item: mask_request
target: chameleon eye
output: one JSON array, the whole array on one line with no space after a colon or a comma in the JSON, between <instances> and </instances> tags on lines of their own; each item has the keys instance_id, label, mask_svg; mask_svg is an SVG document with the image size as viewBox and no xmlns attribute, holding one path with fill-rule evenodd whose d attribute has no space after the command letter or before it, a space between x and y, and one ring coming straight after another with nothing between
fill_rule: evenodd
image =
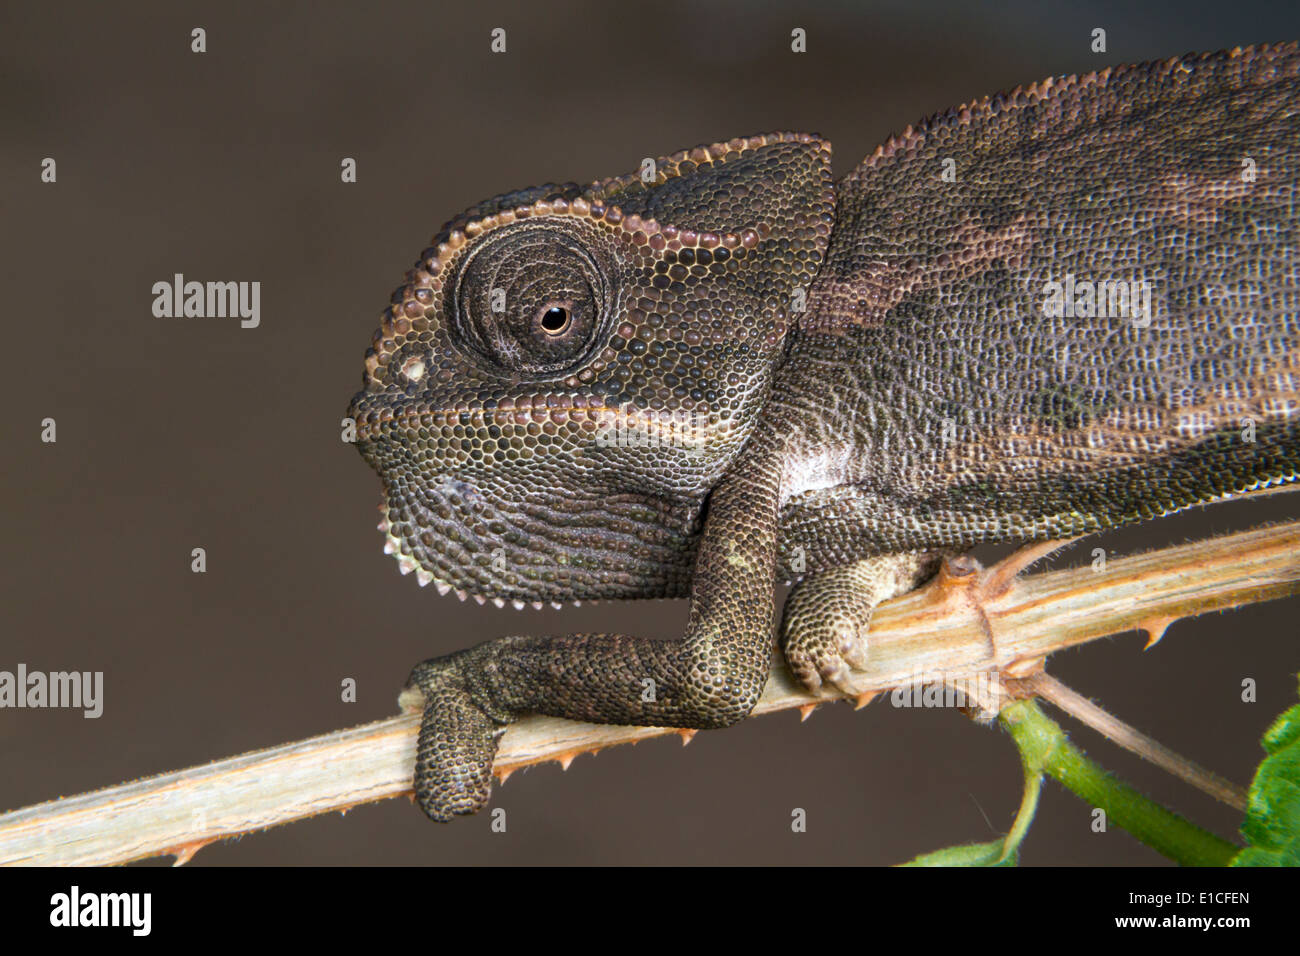
<instances>
[{"instance_id":1,"label":"chameleon eye","mask_svg":"<svg viewBox=\"0 0 1300 956\"><path fill-rule=\"evenodd\" d=\"M469 249L456 277L453 321L464 342L491 363L514 371L553 372L572 367L590 351L606 319L609 296L608 269L602 267L577 231L559 223L530 221L494 230Z\"/></svg>"},{"instance_id":2,"label":"chameleon eye","mask_svg":"<svg viewBox=\"0 0 1300 956\"><path fill-rule=\"evenodd\" d=\"M570 308L566 305L553 305L543 311L539 317L539 324L543 332L549 335L555 336L563 334L570 326L572 319Z\"/></svg>"}]
</instances>

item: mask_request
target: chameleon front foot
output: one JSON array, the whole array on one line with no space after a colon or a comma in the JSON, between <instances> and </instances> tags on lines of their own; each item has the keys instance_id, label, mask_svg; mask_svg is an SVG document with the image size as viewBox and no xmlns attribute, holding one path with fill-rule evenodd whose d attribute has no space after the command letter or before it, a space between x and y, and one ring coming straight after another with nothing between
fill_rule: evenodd
<instances>
[{"instance_id":1,"label":"chameleon front foot","mask_svg":"<svg viewBox=\"0 0 1300 956\"><path fill-rule=\"evenodd\" d=\"M506 725L495 720L475 704L464 685L454 656L428 660L413 668L407 687L419 691L424 701L414 774L415 801L429 818L438 822L449 822L454 816L475 813L487 805L491 791L493 762Z\"/></svg>"},{"instance_id":2,"label":"chameleon front foot","mask_svg":"<svg viewBox=\"0 0 1300 956\"><path fill-rule=\"evenodd\" d=\"M867 666L867 635L872 611L881 602L919 586L937 571L945 553L934 551L873 557L811 575L794 588L784 607L781 635L781 648L794 675L809 690L817 693L827 682L845 693L854 693L849 672Z\"/></svg>"}]
</instances>

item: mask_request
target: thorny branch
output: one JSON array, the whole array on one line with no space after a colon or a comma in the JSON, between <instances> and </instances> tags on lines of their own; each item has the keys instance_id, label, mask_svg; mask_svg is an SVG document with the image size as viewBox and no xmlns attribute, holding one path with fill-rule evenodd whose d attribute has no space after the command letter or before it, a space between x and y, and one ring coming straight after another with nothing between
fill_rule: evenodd
<instances>
[{"instance_id":1,"label":"thorny branch","mask_svg":"<svg viewBox=\"0 0 1300 956\"><path fill-rule=\"evenodd\" d=\"M871 620L869 668L855 673L854 696L859 707L884 690L918 683L942 682L973 694L976 715L988 718L1012 697L1035 692L1046 654L1128 629L1146 630L1151 646L1174 620L1300 593L1300 521L1108 561L1104 571L1085 567L1018 577L1019 572L1057 545L1031 545L987 572L970 562L955 562L929 586L881 605ZM210 842L410 792L418 716L408 714L0 815L0 864L108 864L172 854L180 864ZM566 766L576 755L677 732L688 742L693 731L588 724L538 716L513 724L503 739L496 766L502 779L521 767L552 759ZM843 695L830 688L812 696L796 685L779 658L754 714L798 707L805 712Z\"/></svg>"}]
</instances>

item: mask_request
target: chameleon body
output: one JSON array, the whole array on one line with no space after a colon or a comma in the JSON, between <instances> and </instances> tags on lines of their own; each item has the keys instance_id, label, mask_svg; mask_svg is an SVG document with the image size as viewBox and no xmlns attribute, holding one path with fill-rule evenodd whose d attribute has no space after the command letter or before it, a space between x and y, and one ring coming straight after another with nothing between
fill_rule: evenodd
<instances>
[{"instance_id":1,"label":"chameleon body","mask_svg":"<svg viewBox=\"0 0 1300 956\"><path fill-rule=\"evenodd\" d=\"M607 723L713 728L743 720L759 697L771 665L777 580L800 580L786 608L781 646L805 683L837 682L869 653L863 638L872 606L932 573L938 556L983 542L1077 535L1292 481L1300 464L1300 380L1294 360L1300 298L1297 184L1300 179L1300 54L1294 44L1195 56L1046 81L942 113L892 139L836 183L829 143L814 135L779 132L674 153L627 177L524 189L486 201L447 224L395 293L366 357L363 389L352 402L359 451L384 480L381 528L403 571L458 595L516 603L690 596L689 626L678 642L611 634L506 637L416 666L409 682L425 702L414 779L418 803L437 821L486 804L497 742L509 722L530 712Z\"/></svg>"}]
</instances>

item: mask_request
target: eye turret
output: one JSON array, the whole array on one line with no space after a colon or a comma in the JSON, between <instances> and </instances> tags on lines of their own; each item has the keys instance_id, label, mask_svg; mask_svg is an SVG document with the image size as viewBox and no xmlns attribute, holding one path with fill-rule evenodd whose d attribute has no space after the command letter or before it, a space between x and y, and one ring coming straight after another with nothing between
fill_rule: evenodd
<instances>
[{"instance_id":1,"label":"eye turret","mask_svg":"<svg viewBox=\"0 0 1300 956\"><path fill-rule=\"evenodd\" d=\"M519 371L552 372L570 367L588 353L608 312L609 274L578 235L553 223L527 222L492 233L468 253L456 280L452 305L457 328L469 345L493 362Z\"/></svg>"}]
</instances>

